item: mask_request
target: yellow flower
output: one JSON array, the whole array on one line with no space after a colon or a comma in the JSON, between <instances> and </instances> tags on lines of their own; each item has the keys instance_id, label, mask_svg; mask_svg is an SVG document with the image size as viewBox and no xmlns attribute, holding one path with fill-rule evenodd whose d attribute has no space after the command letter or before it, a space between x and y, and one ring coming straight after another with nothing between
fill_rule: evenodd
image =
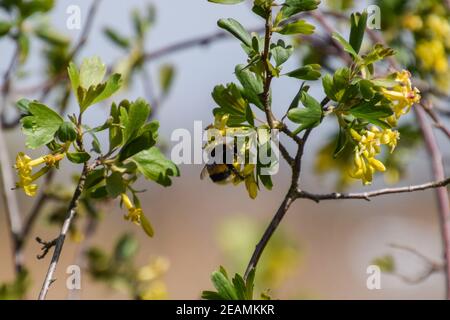
<instances>
[{"instance_id":1,"label":"yellow flower","mask_svg":"<svg viewBox=\"0 0 450 320\"><path fill-rule=\"evenodd\" d=\"M163 300L168 298L168 292L167 287L163 281L159 280L155 281L148 286L145 290L145 291L141 293L140 298L140 299L145 300Z\"/></svg>"},{"instance_id":2,"label":"yellow flower","mask_svg":"<svg viewBox=\"0 0 450 320\"><path fill-rule=\"evenodd\" d=\"M364 185L370 184L373 179L373 174L377 171L382 172L386 171L386 166L379 160L375 157L380 154L382 145L386 145L390 147L391 152L395 149L399 137L399 133L391 129L387 129L381 130L377 127L373 126L370 130L365 130L360 133L353 129L351 129L351 135L357 143L354 153L354 166L349 173L350 177L357 179L361 179Z\"/></svg>"},{"instance_id":3,"label":"yellow flower","mask_svg":"<svg viewBox=\"0 0 450 320\"><path fill-rule=\"evenodd\" d=\"M408 15L404 17L402 23L404 27L412 31L415 31L421 29L423 26L423 22L421 17L416 15Z\"/></svg>"},{"instance_id":4,"label":"yellow flower","mask_svg":"<svg viewBox=\"0 0 450 320\"><path fill-rule=\"evenodd\" d=\"M162 257L158 257L153 261L151 262L147 265L139 269L138 274L138 279L141 281L151 281L156 279L162 276L166 273L170 266L170 263L168 259Z\"/></svg>"},{"instance_id":5,"label":"yellow flower","mask_svg":"<svg viewBox=\"0 0 450 320\"><path fill-rule=\"evenodd\" d=\"M128 196L125 194L121 194L121 198L123 203L127 209L128 210L128 214L124 216L124 219L128 221L132 221L134 223L138 225L141 225L141 218L143 214L143 212L141 208L136 208L132 203Z\"/></svg>"},{"instance_id":6,"label":"yellow flower","mask_svg":"<svg viewBox=\"0 0 450 320\"><path fill-rule=\"evenodd\" d=\"M400 133L397 131L389 129L385 129L382 133L380 139L381 143L389 146L390 148L391 154L395 149L400 136Z\"/></svg>"},{"instance_id":7,"label":"yellow flower","mask_svg":"<svg viewBox=\"0 0 450 320\"><path fill-rule=\"evenodd\" d=\"M149 237L153 237L154 233L153 227L152 226L150 222L145 216L142 209L135 206L133 204L129 198L124 192L121 196L122 203L124 204L128 211L128 214L124 215L124 219L128 221L131 221L136 224L136 225L141 226L144 231Z\"/></svg>"},{"instance_id":8,"label":"yellow flower","mask_svg":"<svg viewBox=\"0 0 450 320\"><path fill-rule=\"evenodd\" d=\"M383 95L392 102L392 107L394 114L392 118L387 120L390 122L395 124L398 119L403 115L409 112L411 108L414 104L419 102L421 98L420 92L416 87L412 88L411 78L411 74L406 70L401 71L403 72L398 72L396 79L397 84L390 89L383 88L382 91Z\"/></svg>"},{"instance_id":9,"label":"yellow flower","mask_svg":"<svg viewBox=\"0 0 450 320\"><path fill-rule=\"evenodd\" d=\"M27 196L35 196L39 187L35 184L33 182L49 171L49 169L55 165L58 162L64 158L64 154L49 155L43 156L33 160L27 155L21 152L17 154L15 166L19 180L16 184L16 188L22 188ZM47 166L41 169L37 172L33 174L32 172L33 168L40 165L45 163Z\"/></svg>"}]
</instances>

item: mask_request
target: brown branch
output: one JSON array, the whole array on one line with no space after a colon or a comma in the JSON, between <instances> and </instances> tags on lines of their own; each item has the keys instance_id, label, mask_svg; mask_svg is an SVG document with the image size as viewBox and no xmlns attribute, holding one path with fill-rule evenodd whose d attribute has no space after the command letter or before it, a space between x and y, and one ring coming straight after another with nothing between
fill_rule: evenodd
<instances>
[{"instance_id":1,"label":"brown branch","mask_svg":"<svg viewBox=\"0 0 450 320\"><path fill-rule=\"evenodd\" d=\"M444 256L446 272L445 271L446 279L446 295L447 299L450 299L450 265L449 261L450 257L450 201L448 192L445 187L436 188L436 193L439 211L440 222L442 242L444 250ZM429 153L434 180L441 180L445 178L445 173L443 165L442 156L431 126L427 121L425 111L420 108L414 108L415 114L422 132L426 147Z\"/></svg>"},{"instance_id":2,"label":"brown branch","mask_svg":"<svg viewBox=\"0 0 450 320\"><path fill-rule=\"evenodd\" d=\"M450 205L449 196L446 188L442 187L440 188L436 188L436 192L439 209L439 214L441 222L441 232L444 251L446 270L446 295L447 299L450 299L450 265L449 261L450 257ZM427 149L430 154L432 164L433 176L434 180L439 181L443 180L445 177L444 169L441 154L431 127L427 122L426 119L425 111L416 107L414 111L422 133L425 143ZM386 42L380 35L380 34L372 30L368 30L368 33L373 42L377 42L387 46ZM393 56L388 60L392 68L399 70L401 67L397 60ZM319 23L323 23L324 19L318 19Z\"/></svg>"},{"instance_id":3,"label":"brown branch","mask_svg":"<svg viewBox=\"0 0 450 320\"><path fill-rule=\"evenodd\" d=\"M450 139L450 129L447 128L442 122L434 111L432 107L431 102L427 101L425 101L420 104L420 105L423 109L433 121L436 128L440 130Z\"/></svg>"},{"instance_id":4,"label":"brown branch","mask_svg":"<svg viewBox=\"0 0 450 320\"><path fill-rule=\"evenodd\" d=\"M386 188L373 191L357 193L340 193L318 194L311 193L303 190L298 190L295 198L307 199L312 200L318 203L319 202L325 200L355 199L360 199L370 201L371 198L392 194L411 193L411 192L422 191L430 189L444 188L450 184L450 178L448 178L443 180L416 185L409 186L397 188Z\"/></svg>"},{"instance_id":5,"label":"brown branch","mask_svg":"<svg viewBox=\"0 0 450 320\"><path fill-rule=\"evenodd\" d=\"M427 257L420 252L415 249L408 246L395 244L391 244L390 247L400 250L408 252L416 256L423 261L426 267L421 273L414 277L405 275L395 271L390 273L403 281L409 284L417 284L422 282L429 278L429 277L435 273L441 272L445 269L442 263L436 262Z\"/></svg>"}]
</instances>

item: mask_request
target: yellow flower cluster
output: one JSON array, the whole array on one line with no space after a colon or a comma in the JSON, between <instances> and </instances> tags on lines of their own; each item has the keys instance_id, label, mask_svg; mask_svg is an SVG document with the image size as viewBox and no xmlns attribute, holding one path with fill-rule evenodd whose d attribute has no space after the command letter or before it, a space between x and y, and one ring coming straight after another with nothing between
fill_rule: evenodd
<instances>
[{"instance_id":1,"label":"yellow flower cluster","mask_svg":"<svg viewBox=\"0 0 450 320\"><path fill-rule=\"evenodd\" d=\"M424 72L430 72L434 74L435 81L441 88L446 89L450 83L450 66L448 60L448 53L450 49L450 22L448 16L443 16L442 13L445 13L445 10L437 10L430 14L428 13L422 17L417 14L408 14L403 19L403 26L416 34L416 44L415 53L418 61Z\"/></svg>"},{"instance_id":2,"label":"yellow flower cluster","mask_svg":"<svg viewBox=\"0 0 450 320\"><path fill-rule=\"evenodd\" d=\"M423 67L427 71L433 71L439 74L446 74L449 69L448 59L445 50L444 44L439 40L435 38L431 40L422 40L417 43L415 51L417 56L418 56Z\"/></svg>"},{"instance_id":3,"label":"yellow flower cluster","mask_svg":"<svg viewBox=\"0 0 450 320\"><path fill-rule=\"evenodd\" d=\"M15 166L19 180L16 184L16 188L20 188L24 190L25 194L29 196L35 196L39 187L34 182L46 173L56 164L64 158L64 154L59 154L53 155L51 154L34 159L21 152L17 155ZM33 168L42 164L46 164L46 166L40 169L40 170L33 174Z\"/></svg>"},{"instance_id":4,"label":"yellow flower cluster","mask_svg":"<svg viewBox=\"0 0 450 320\"><path fill-rule=\"evenodd\" d=\"M168 259L162 257L158 257L147 265L139 269L137 277L140 282L150 282L142 291L139 298L143 300L156 300L167 299L168 295L167 288L164 282L160 279L166 273L170 266Z\"/></svg>"},{"instance_id":5,"label":"yellow flower cluster","mask_svg":"<svg viewBox=\"0 0 450 320\"><path fill-rule=\"evenodd\" d=\"M371 183L373 179L373 174L377 171L384 172L386 169L383 163L374 157L380 154L382 145L386 145L390 147L390 151L393 152L397 144L399 137L399 132L389 129L385 129L382 131L374 126L369 129L371 130L365 130L361 135L353 129L351 129L351 133L354 140L358 142L358 143L355 149L354 160L354 167L349 174L352 178L359 179L366 185Z\"/></svg>"},{"instance_id":6,"label":"yellow flower cluster","mask_svg":"<svg viewBox=\"0 0 450 320\"><path fill-rule=\"evenodd\" d=\"M420 92L416 87L412 88L411 75L408 70L403 70L402 72L398 72L396 78L396 85L390 89L382 88L382 92L384 96L392 102L392 109L394 113L391 117L387 119L392 126L396 126L398 119L403 115L409 112L412 106L420 101L421 97Z\"/></svg>"}]
</instances>

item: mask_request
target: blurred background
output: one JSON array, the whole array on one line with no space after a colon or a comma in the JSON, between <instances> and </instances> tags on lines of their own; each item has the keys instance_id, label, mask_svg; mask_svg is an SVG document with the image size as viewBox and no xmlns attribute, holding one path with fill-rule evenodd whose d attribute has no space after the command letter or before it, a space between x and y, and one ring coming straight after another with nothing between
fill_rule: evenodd
<instances>
[{"instance_id":1,"label":"blurred background","mask_svg":"<svg viewBox=\"0 0 450 320\"><path fill-rule=\"evenodd\" d=\"M133 263L143 275L155 280L149 296L176 299L199 299L202 290L211 289L210 274L221 264L231 273L243 272L253 249L288 188L290 172L284 162L275 178L273 191L262 190L256 200L250 200L244 186L218 186L207 180L200 180L201 165L180 165L181 177L173 179L173 185L169 189L142 181L140 187L147 189L142 206L155 227L155 237L149 240L139 228L123 221L123 213L116 204L103 204L96 233L85 244L81 241L86 219L82 216L76 221L80 234L67 241L48 298L53 299L77 298L86 299L128 299L133 297L126 285L91 272L82 272L82 290L70 293L66 288L66 268L78 261L80 250L96 246L98 255L110 255L115 249L120 238L130 246L133 253L137 245ZM305 200L297 201L288 213L269 248L262 257L257 283L259 293L269 289L272 298L293 299L439 299L444 297L444 275L438 272L419 284L411 284L392 274L382 274L380 291L366 288L367 269L376 258L390 256L394 258L396 272L413 278L422 273L427 265L413 253L393 248L389 244L408 246L438 262L442 262L442 250L438 215L433 191L377 198L368 203L359 200L325 202L318 204ZM215 106L210 94L215 85L234 81L233 68L247 58L237 42L227 37L206 45L194 47L149 59L144 66L151 78L146 83L137 75L126 91L122 92L113 100L162 97L158 82L163 67L174 69L173 84L164 99L159 99L155 116L161 123L160 135L168 153L174 144L169 138L174 129L184 128L192 132L194 121L199 120L206 126L212 122L212 110ZM154 52L180 42L217 32L217 20L224 17L233 17L251 29L259 29L263 22L252 13L248 3L235 6L218 6L204 0L116 1L100 1L88 40L76 60L96 54L111 66L127 55L126 51L113 44L104 34L104 27L114 28L129 39L133 33L131 15L134 9L144 13L151 4L155 10L155 20L145 38L145 52ZM318 174L318 151L329 143L336 127L332 119L314 131L307 148L301 184L311 191L330 192L336 190L336 173ZM59 231L59 226L49 222L54 206L48 204L33 230L25 251L31 284L25 298L37 298L51 255L42 260L35 259L41 248L32 238L52 239ZM16 89L32 87L47 78L43 57L44 43L32 40L28 61L21 68L10 97L10 102L24 97L38 99L40 94L15 92ZM82 30L67 30L68 6L80 6L82 25L93 1L57 0L53 10L44 18L59 32L76 41ZM416 184L432 180L427 155L420 145L406 156L404 177L397 185ZM0 204L0 284L14 281L10 241L4 207ZM298 83L292 79L281 79L274 82L274 101L281 106L288 105L298 89ZM5 132L12 162L17 152L24 151L24 139L19 129ZM0 42L0 69L3 74L15 49L10 39L2 38ZM109 110L105 105L90 110L85 119L98 126ZM71 184L73 169L66 164L57 173L56 184ZM392 180L380 175L371 187L362 187L359 183L349 186L348 190L368 190L382 187ZM18 192L21 211L27 214L33 202ZM304 57L302 50L298 50L298 57L285 66L285 70L296 68ZM446 160L450 155L445 139L436 132ZM52 107L58 102L58 96L50 94L46 101ZM319 101L324 97L319 88L313 88L312 92ZM75 100L71 96L68 113L75 111ZM346 24L335 24L335 28L345 34ZM357 9L370 5L370 1L358 1ZM8 110L8 117L15 117L11 105Z\"/></svg>"}]
</instances>

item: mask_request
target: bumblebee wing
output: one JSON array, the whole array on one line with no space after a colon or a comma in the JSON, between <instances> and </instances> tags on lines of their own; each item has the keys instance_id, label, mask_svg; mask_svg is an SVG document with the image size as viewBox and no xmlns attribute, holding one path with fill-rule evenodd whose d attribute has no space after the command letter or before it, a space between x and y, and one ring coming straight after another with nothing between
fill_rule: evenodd
<instances>
[{"instance_id":1,"label":"bumblebee wing","mask_svg":"<svg viewBox=\"0 0 450 320\"><path fill-rule=\"evenodd\" d=\"M200 179L203 180L209 175L207 166L204 166L204 167L201 172L200 175Z\"/></svg>"}]
</instances>

